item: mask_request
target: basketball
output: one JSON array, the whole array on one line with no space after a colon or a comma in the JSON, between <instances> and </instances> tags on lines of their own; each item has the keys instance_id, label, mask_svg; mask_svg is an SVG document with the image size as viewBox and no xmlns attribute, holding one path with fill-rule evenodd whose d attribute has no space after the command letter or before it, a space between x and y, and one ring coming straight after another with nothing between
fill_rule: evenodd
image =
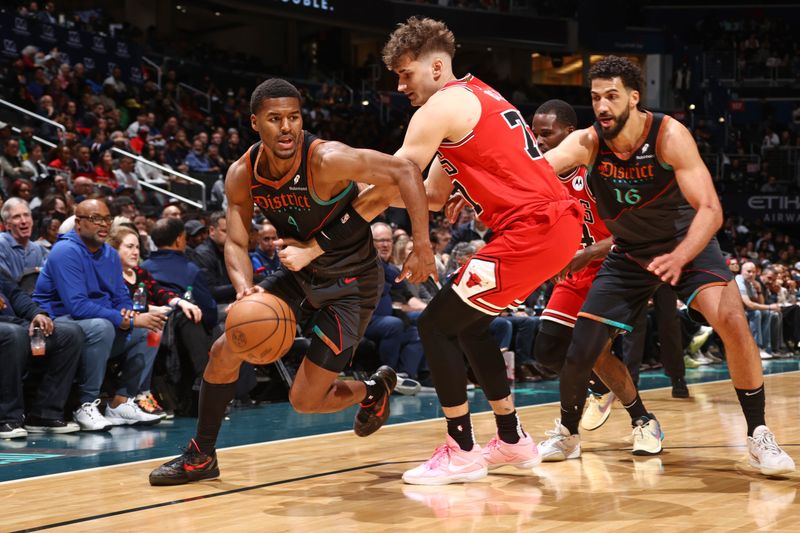
<instances>
[{"instance_id":1,"label":"basketball","mask_svg":"<svg viewBox=\"0 0 800 533\"><path fill-rule=\"evenodd\" d=\"M243 298L232 306L226 320L225 334L229 348L236 353L245 354L246 361L257 364L267 364L275 361L287 353L295 340L296 322L293 312L286 302L276 296L266 293L256 293Z\"/></svg>"}]
</instances>

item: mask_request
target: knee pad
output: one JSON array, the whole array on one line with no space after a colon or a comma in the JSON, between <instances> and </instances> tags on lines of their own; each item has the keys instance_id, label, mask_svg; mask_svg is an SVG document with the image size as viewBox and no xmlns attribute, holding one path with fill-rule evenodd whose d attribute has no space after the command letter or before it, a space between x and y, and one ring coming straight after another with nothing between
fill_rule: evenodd
<instances>
[{"instance_id":1,"label":"knee pad","mask_svg":"<svg viewBox=\"0 0 800 533\"><path fill-rule=\"evenodd\" d=\"M559 373L565 361L567 350L569 346L571 338L571 328L551 321L542 321L540 330L536 338L534 345L533 356L536 361L554 372Z\"/></svg>"}]
</instances>

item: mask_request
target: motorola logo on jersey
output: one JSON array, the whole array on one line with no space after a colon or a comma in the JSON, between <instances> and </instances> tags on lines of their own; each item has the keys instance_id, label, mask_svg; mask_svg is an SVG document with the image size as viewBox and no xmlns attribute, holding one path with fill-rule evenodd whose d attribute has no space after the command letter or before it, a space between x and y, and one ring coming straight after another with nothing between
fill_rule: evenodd
<instances>
[{"instance_id":1,"label":"motorola logo on jersey","mask_svg":"<svg viewBox=\"0 0 800 533\"><path fill-rule=\"evenodd\" d=\"M583 190L585 186L584 178L581 176L577 176L572 180L572 185L574 190L579 191Z\"/></svg>"},{"instance_id":2,"label":"motorola logo on jersey","mask_svg":"<svg viewBox=\"0 0 800 533\"><path fill-rule=\"evenodd\" d=\"M651 162L645 165L636 164L635 166L627 167L618 166L609 161L602 161L597 167L597 173L601 176L605 178L624 180L645 180L654 178L654 166Z\"/></svg>"},{"instance_id":3,"label":"motorola logo on jersey","mask_svg":"<svg viewBox=\"0 0 800 533\"><path fill-rule=\"evenodd\" d=\"M253 198L254 203L263 209L277 210L289 207L295 207L305 209L310 209L311 207L308 196L291 193L285 193L277 195L255 195Z\"/></svg>"}]
</instances>

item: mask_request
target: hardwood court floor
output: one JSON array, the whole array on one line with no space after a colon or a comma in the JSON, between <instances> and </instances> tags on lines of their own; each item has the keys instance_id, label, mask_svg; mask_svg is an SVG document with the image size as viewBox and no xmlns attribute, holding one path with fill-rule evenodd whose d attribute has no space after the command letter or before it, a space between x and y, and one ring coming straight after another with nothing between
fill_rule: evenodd
<instances>
[{"instance_id":1,"label":"hardwood court floor","mask_svg":"<svg viewBox=\"0 0 800 533\"><path fill-rule=\"evenodd\" d=\"M219 457L223 476L220 480L179 487L149 487L146 475L160 460L0 484L0 531L55 527L67 531L302 531L426 531L648 531L800 531L800 504L797 499L800 474L768 479L750 469L745 459L744 422L730 381L692 385L692 400L672 400L668 388L642 393L649 409L657 414L666 432L665 451L657 458L634 458L625 439L630 433L628 417L618 403L606 425L594 432L584 432L582 459L540 465L531 472L501 470L471 484L430 487L405 486L400 479L402 472L426 459L444 437L441 420L385 427L371 438L360 439L349 434L324 435L220 450ZM768 421L789 454L800 461L800 426L798 422L798 373L767 375ZM555 404L520 409L525 427L540 441L558 413ZM484 414L475 417L477 438L484 443L493 435L492 416Z\"/></svg>"}]
</instances>

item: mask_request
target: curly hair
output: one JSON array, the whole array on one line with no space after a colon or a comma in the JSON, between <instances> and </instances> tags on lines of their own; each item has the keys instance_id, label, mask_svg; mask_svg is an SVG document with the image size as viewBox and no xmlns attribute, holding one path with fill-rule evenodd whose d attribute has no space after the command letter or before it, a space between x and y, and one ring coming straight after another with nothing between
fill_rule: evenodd
<instances>
[{"instance_id":1,"label":"curly hair","mask_svg":"<svg viewBox=\"0 0 800 533\"><path fill-rule=\"evenodd\" d=\"M612 55L609 55L596 63L589 69L589 77L590 81L597 79L611 79L615 77L619 77L626 88L642 93L644 85L643 75L640 67L628 59Z\"/></svg>"},{"instance_id":2,"label":"curly hair","mask_svg":"<svg viewBox=\"0 0 800 533\"><path fill-rule=\"evenodd\" d=\"M412 59L416 59L432 51L443 52L452 58L455 54L455 37L443 22L427 18L421 18L412 16L404 23L400 23L397 28L390 36L382 51L382 59L389 70L395 69L403 56L408 54Z\"/></svg>"}]
</instances>

